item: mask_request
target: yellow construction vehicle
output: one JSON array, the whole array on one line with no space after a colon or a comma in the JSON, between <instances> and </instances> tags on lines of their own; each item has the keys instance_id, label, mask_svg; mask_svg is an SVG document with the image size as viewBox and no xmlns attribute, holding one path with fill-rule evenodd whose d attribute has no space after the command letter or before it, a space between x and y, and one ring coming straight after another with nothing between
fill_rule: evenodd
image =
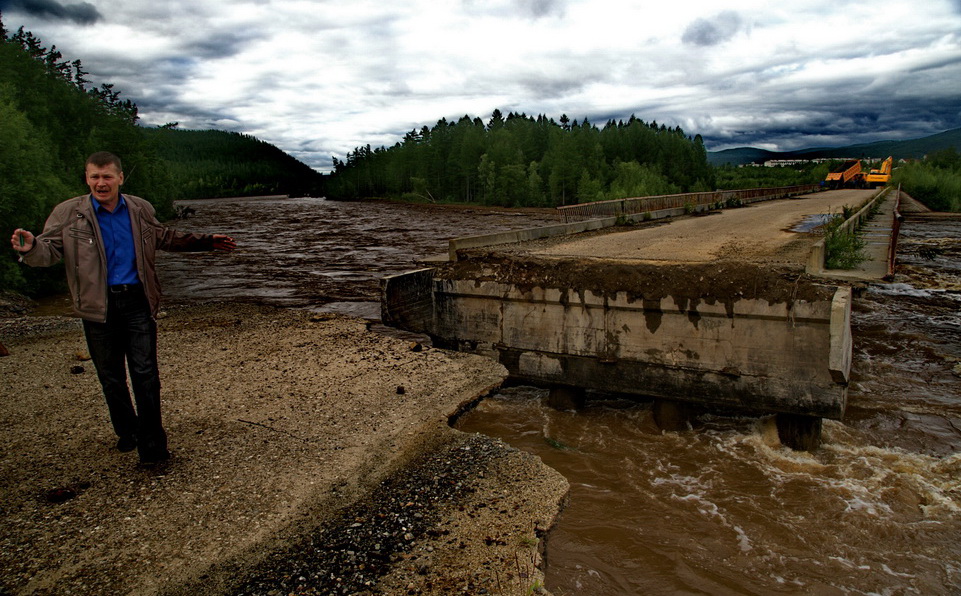
<instances>
[{"instance_id":1,"label":"yellow construction vehicle","mask_svg":"<svg viewBox=\"0 0 961 596\"><path fill-rule=\"evenodd\" d=\"M881 165L881 169L871 169L867 175L864 178L865 183L870 187L879 187L887 185L890 181L893 163L893 157L889 156Z\"/></svg>"},{"instance_id":2,"label":"yellow construction vehicle","mask_svg":"<svg viewBox=\"0 0 961 596\"><path fill-rule=\"evenodd\" d=\"M836 189L844 187L860 187L863 183L863 175L861 172L861 164L860 160L847 160L842 165L829 172L825 180L826 184L832 189Z\"/></svg>"}]
</instances>

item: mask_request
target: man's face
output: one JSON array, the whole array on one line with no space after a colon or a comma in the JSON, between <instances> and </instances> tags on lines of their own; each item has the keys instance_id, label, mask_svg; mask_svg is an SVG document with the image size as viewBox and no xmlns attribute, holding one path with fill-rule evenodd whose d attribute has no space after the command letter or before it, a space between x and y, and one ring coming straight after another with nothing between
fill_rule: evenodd
<instances>
[{"instance_id":1,"label":"man's face","mask_svg":"<svg viewBox=\"0 0 961 596\"><path fill-rule=\"evenodd\" d=\"M105 166L97 166L93 164L86 164L86 181L92 195L98 203L111 210L115 207L119 199L120 188L123 182L123 174L113 163Z\"/></svg>"}]
</instances>

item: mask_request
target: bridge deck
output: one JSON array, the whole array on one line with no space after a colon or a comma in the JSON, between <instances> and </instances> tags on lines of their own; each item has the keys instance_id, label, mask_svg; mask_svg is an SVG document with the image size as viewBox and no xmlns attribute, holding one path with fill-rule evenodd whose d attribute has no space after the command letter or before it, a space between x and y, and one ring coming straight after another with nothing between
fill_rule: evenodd
<instances>
[{"instance_id":1,"label":"bridge deck","mask_svg":"<svg viewBox=\"0 0 961 596\"><path fill-rule=\"evenodd\" d=\"M804 267L812 246L821 236L803 231L791 231L821 215L840 214L845 206L857 207L876 192L871 190L835 190L794 198L754 204L742 209L727 209L700 216L672 219L635 229L619 228L586 237L568 237L546 247L532 248L531 254L558 257L588 257L656 262L693 263L735 259L744 262Z\"/></svg>"}]
</instances>

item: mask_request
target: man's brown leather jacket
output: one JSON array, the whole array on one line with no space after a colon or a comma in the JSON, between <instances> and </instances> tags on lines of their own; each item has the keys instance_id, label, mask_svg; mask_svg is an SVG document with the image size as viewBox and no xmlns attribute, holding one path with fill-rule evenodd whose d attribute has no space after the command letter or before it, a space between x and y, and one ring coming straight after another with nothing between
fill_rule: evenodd
<instances>
[{"instance_id":1,"label":"man's brown leather jacket","mask_svg":"<svg viewBox=\"0 0 961 596\"><path fill-rule=\"evenodd\" d=\"M20 256L23 262L32 266L50 266L63 259L75 314L90 321L105 322L107 314L107 275L106 258L101 233L90 195L82 195L63 202L56 206L46 221L43 233L36 237L33 248ZM156 316L159 308L161 290L155 267L156 250L181 251L204 251L213 249L213 236L182 233L162 225L156 220L154 208L147 200L131 195L123 195L130 215L132 235L135 241L136 268L150 305L152 315Z\"/></svg>"}]
</instances>

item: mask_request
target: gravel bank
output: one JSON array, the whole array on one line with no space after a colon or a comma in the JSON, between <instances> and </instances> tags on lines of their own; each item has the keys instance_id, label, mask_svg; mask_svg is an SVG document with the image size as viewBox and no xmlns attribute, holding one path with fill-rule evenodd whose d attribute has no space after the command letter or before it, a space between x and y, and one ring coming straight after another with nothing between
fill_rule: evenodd
<instances>
[{"instance_id":1,"label":"gravel bank","mask_svg":"<svg viewBox=\"0 0 961 596\"><path fill-rule=\"evenodd\" d=\"M457 593L525 594L541 585L540 545L568 488L565 479L537 459L494 440L449 429L448 419L503 381L504 369L488 359L422 347L369 332L361 320L264 307L232 304L206 304L173 309L160 320L160 355L165 413L173 460L157 469L139 469L135 453L118 453L102 397L77 321L56 317L0 318L0 340L11 352L0 360L0 476L0 593L269 594L424 594Z\"/></svg>"}]
</instances>

